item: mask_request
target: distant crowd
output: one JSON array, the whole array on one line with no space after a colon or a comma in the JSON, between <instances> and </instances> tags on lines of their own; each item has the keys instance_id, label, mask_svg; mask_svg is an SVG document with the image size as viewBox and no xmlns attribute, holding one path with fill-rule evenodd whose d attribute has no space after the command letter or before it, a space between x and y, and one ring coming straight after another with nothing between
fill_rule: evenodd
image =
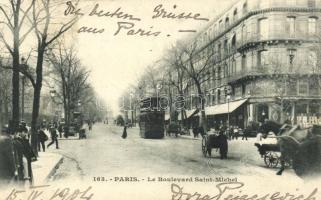
<instances>
[{"instance_id":1,"label":"distant crowd","mask_svg":"<svg viewBox=\"0 0 321 200\"><path fill-rule=\"evenodd\" d=\"M16 182L24 185L27 180L32 186L33 182L32 162L37 161L37 152L43 151L44 152L51 146L55 144L55 148L59 149L58 137L62 138L63 136L67 138L71 127L66 127L63 123L59 123L54 121L50 123L47 123L44 121L37 127L36 132L37 134L35 139L36 141L36 149L33 149L31 145L31 128L23 121L22 121L16 131L12 131L9 125L4 126L0 131L0 184L7 184ZM80 127L78 127L79 139L81 137L85 137L86 133L85 129L92 130L93 124L95 122L89 121L86 123L81 123ZM50 141L46 146L46 143L49 139L50 136Z\"/></svg>"}]
</instances>

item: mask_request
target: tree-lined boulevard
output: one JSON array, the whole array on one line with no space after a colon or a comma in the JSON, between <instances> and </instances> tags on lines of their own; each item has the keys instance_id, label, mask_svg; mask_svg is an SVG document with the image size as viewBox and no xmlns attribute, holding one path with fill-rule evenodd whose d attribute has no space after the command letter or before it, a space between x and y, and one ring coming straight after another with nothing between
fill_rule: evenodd
<instances>
[{"instance_id":1,"label":"tree-lined boulevard","mask_svg":"<svg viewBox=\"0 0 321 200\"><path fill-rule=\"evenodd\" d=\"M190 136L169 137L159 140L143 139L139 137L139 128L128 128L128 136L125 140L121 138L122 128L114 125L107 125L102 123L94 124L93 130L89 132L87 140L60 140L61 149L56 152L66 157L52 179L58 181L73 179L92 180L96 177L103 177L109 180L115 177L136 177L140 179L147 179L148 176L153 177L226 177L234 178L239 177L253 176L278 179L281 177L274 175L278 168L266 168L262 159L254 145L256 138L251 138L247 141L239 139L231 141L230 145L228 160L219 160L219 153L213 150L213 158L204 158L201 149L201 139L195 139ZM289 178L299 181L301 180L295 176L293 170L289 170L283 175Z\"/></svg>"}]
</instances>

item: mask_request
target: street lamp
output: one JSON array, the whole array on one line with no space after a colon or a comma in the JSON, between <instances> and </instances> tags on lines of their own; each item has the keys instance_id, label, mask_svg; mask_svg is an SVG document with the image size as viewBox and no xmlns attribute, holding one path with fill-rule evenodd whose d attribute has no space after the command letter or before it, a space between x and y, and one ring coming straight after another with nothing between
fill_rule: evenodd
<instances>
[{"instance_id":1,"label":"street lamp","mask_svg":"<svg viewBox=\"0 0 321 200\"><path fill-rule=\"evenodd\" d=\"M22 89L21 104L21 118L23 121L24 117L24 113L25 105L24 107L25 101L24 97L25 95L25 76L23 73L22 78ZM28 64L27 66L26 61L24 57L21 58L21 63L20 67L23 72L26 72L28 69Z\"/></svg>"},{"instance_id":2,"label":"street lamp","mask_svg":"<svg viewBox=\"0 0 321 200\"><path fill-rule=\"evenodd\" d=\"M163 89L162 88L162 84L161 83L157 83L156 87L157 91L156 89L157 97L156 95L157 99L156 97L157 105L156 104L157 107L157 111L160 111L159 106L159 90Z\"/></svg>"},{"instance_id":3,"label":"street lamp","mask_svg":"<svg viewBox=\"0 0 321 200\"><path fill-rule=\"evenodd\" d=\"M230 88L226 87L225 88L225 92L227 103L227 119L228 117L227 121L228 131L230 127L230 117L229 104L231 97L231 93Z\"/></svg>"},{"instance_id":4,"label":"street lamp","mask_svg":"<svg viewBox=\"0 0 321 200\"><path fill-rule=\"evenodd\" d=\"M61 103L57 102L55 98L57 97L57 93L56 90L51 90L50 92L50 96L52 100L53 103L57 105L53 105L52 106L52 111L56 112L55 113L54 120L58 120L59 119L60 107L58 107ZM54 106L58 106L56 107Z\"/></svg>"},{"instance_id":5,"label":"street lamp","mask_svg":"<svg viewBox=\"0 0 321 200\"><path fill-rule=\"evenodd\" d=\"M132 103L132 99L134 95L134 94L132 91L130 94L130 104L131 118L131 124L133 124L133 113L134 115L133 110Z\"/></svg>"},{"instance_id":6,"label":"street lamp","mask_svg":"<svg viewBox=\"0 0 321 200\"><path fill-rule=\"evenodd\" d=\"M229 112L230 114L229 109L229 104L231 96L229 95L226 96L227 102L227 110L228 108L227 119L228 117L227 124L229 130L230 124L230 116Z\"/></svg>"}]
</instances>

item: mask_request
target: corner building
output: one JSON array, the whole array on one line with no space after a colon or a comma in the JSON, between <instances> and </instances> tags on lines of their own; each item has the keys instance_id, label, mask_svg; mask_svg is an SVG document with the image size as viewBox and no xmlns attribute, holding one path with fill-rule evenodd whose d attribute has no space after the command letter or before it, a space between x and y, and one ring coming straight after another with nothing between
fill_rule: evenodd
<instances>
[{"instance_id":1,"label":"corner building","mask_svg":"<svg viewBox=\"0 0 321 200\"><path fill-rule=\"evenodd\" d=\"M213 56L211 64L204 73L204 77L209 76L209 80L202 85L206 95L206 107L205 111L210 126L215 127L222 123L230 123L228 124L245 128L251 121L262 122L267 118L280 122L287 120L294 124L305 126L312 124L321 124L320 72L321 38L320 20L321 16L321 0L240 0L218 17L204 30L195 39L202 47L199 53L201 58L208 56ZM226 95L226 90L231 91L230 95ZM193 93L192 86L188 93Z\"/></svg>"}]
</instances>

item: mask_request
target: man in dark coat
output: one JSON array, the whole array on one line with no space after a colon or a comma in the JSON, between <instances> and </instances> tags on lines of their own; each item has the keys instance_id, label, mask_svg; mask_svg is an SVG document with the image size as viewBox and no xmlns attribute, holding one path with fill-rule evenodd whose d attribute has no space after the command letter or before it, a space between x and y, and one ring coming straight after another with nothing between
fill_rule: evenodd
<instances>
[{"instance_id":1,"label":"man in dark coat","mask_svg":"<svg viewBox=\"0 0 321 200\"><path fill-rule=\"evenodd\" d=\"M127 138L127 127L128 126L124 125L123 134L122 133L122 138L125 139Z\"/></svg>"},{"instance_id":2,"label":"man in dark coat","mask_svg":"<svg viewBox=\"0 0 321 200\"><path fill-rule=\"evenodd\" d=\"M12 140L11 138L6 131L7 130L0 130L0 184L7 184L14 178L15 172L15 165L14 156L13 152L14 152Z\"/></svg>"},{"instance_id":3,"label":"man in dark coat","mask_svg":"<svg viewBox=\"0 0 321 200\"><path fill-rule=\"evenodd\" d=\"M217 138L220 144L220 150L219 148L220 154L220 158L223 159L227 159L228 145L227 139L228 139L227 137L222 130L220 131L219 132L219 136Z\"/></svg>"},{"instance_id":4,"label":"man in dark coat","mask_svg":"<svg viewBox=\"0 0 321 200\"><path fill-rule=\"evenodd\" d=\"M56 149L59 149L58 144L57 133L56 129L52 126L50 129L51 139L52 140L47 146L48 149L49 147L50 146L55 143L56 143Z\"/></svg>"},{"instance_id":5,"label":"man in dark coat","mask_svg":"<svg viewBox=\"0 0 321 200\"><path fill-rule=\"evenodd\" d=\"M30 137L26 134L24 134L22 138L22 141L24 149L24 156L26 157L27 161L27 171L28 175L27 178L29 181L31 185L33 181L33 175L31 162L36 161L37 159L35 154L32 149L30 144L29 141L28 137ZM26 179L26 176L25 177Z\"/></svg>"},{"instance_id":6,"label":"man in dark coat","mask_svg":"<svg viewBox=\"0 0 321 200\"><path fill-rule=\"evenodd\" d=\"M45 151L45 141L49 140L48 139L48 137L45 133L41 127L39 127L38 134L38 150L39 152L41 148L39 147L41 146L44 153Z\"/></svg>"},{"instance_id":7,"label":"man in dark coat","mask_svg":"<svg viewBox=\"0 0 321 200\"><path fill-rule=\"evenodd\" d=\"M59 124L58 129L60 139L61 137L62 139L63 125L62 124Z\"/></svg>"}]
</instances>

